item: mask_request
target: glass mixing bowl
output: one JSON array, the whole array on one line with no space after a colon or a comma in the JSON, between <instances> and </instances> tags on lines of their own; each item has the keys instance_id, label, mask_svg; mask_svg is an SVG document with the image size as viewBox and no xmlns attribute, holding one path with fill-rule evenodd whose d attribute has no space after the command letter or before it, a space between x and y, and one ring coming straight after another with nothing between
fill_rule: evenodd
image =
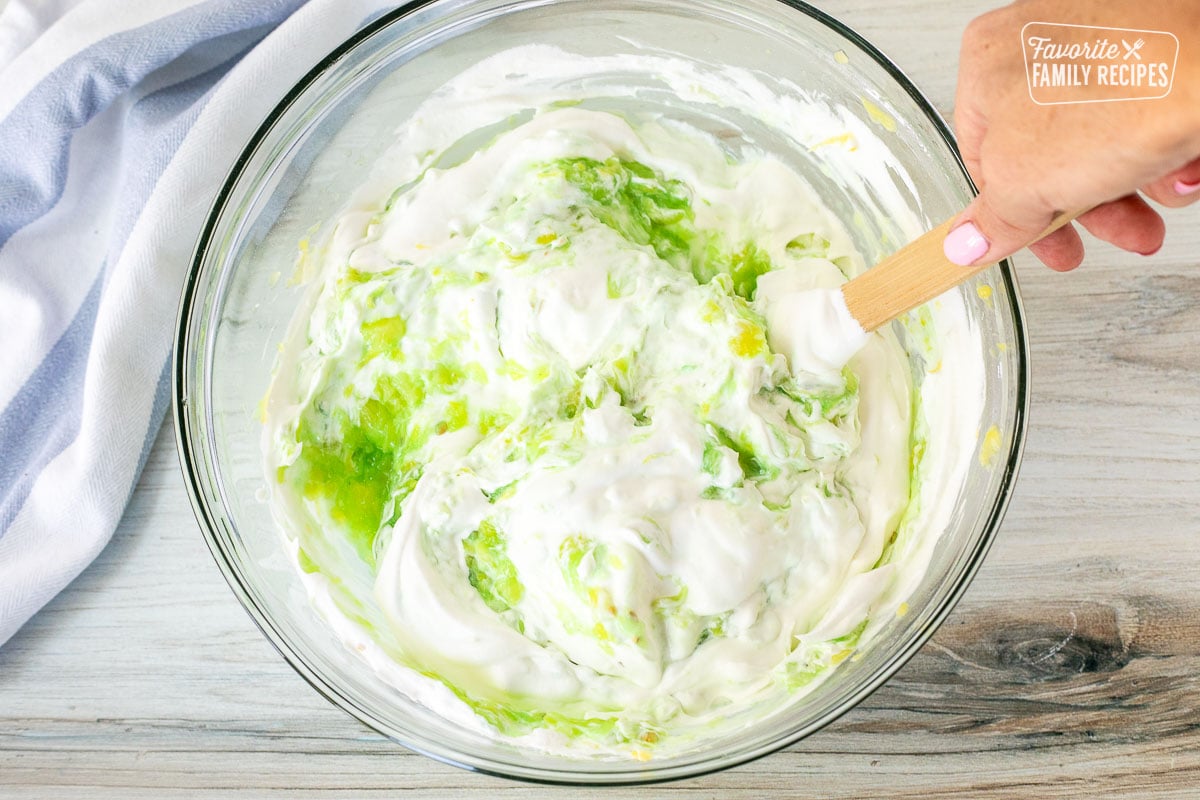
<instances>
[{"instance_id":1,"label":"glass mixing bowl","mask_svg":"<svg viewBox=\"0 0 1200 800\"><path fill-rule=\"evenodd\" d=\"M388 144L398 123L443 82L486 56L523 43L546 43L587 55L610 55L648 49L764 73L764 80L787 81L839 116L876 133L884 149L804 146L759 121L717 108L667 104L650 77L641 99L728 138L734 133L792 164L847 226L868 263L965 206L973 191L944 122L897 68L854 32L814 8L786 0L436 0L407 3L369 24L324 61L283 98L246 147L213 205L182 300L174 372L174 408L180 454L195 510L217 563L250 615L293 667L334 704L413 750L467 768L529 780L605 784L674 779L736 765L777 750L823 727L866 697L906 662L944 620L978 568L1004 514L1022 448L1028 381L1027 353L1017 289L1006 263L943 298L962 310L970 358L978 358L983 406L975 447L988 451L968 460L943 530L925 532L935 542L925 576L908 595L907 609L802 701L747 728L715 737L688 752L647 762L576 759L534 752L454 726L391 687L345 648L311 607L266 504L257 406L267 387L277 346L305 290L289 281L297 245L313 225L330 219ZM909 327L900 329L916 371L927 370Z\"/></svg>"}]
</instances>

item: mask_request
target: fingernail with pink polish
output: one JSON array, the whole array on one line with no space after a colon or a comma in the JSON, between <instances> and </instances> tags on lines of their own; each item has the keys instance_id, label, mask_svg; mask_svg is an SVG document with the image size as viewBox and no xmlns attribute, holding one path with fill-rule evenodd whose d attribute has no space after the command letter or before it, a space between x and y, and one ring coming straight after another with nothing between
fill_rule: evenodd
<instances>
[{"instance_id":1,"label":"fingernail with pink polish","mask_svg":"<svg viewBox=\"0 0 1200 800\"><path fill-rule=\"evenodd\" d=\"M1200 181L1193 183L1189 183L1182 180L1177 180L1174 185L1174 189L1177 194L1183 196L1191 195L1200 190Z\"/></svg>"},{"instance_id":2,"label":"fingernail with pink polish","mask_svg":"<svg viewBox=\"0 0 1200 800\"><path fill-rule=\"evenodd\" d=\"M974 223L968 222L952 230L944 239L944 251L948 260L955 264L962 266L972 266L988 252L990 244Z\"/></svg>"}]
</instances>

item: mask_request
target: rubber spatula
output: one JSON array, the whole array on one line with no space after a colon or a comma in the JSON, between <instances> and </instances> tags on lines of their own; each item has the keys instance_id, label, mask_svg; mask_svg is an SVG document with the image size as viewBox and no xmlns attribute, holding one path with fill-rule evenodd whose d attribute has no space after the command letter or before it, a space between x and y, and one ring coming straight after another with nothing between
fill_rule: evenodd
<instances>
[{"instance_id":1,"label":"rubber spatula","mask_svg":"<svg viewBox=\"0 0 1200 800\"><path fill-rule=\"evenodd\" d=\"M847 309L866 332L874 331L902 314L935 298L985 269L992 264L963 267L949 261L944 254L943 241L952 228L954 218L926 233L843 285L842 290ZM1082 212L1059 214L1038 238L1042 238L1070 222Z\"/></svg>"}]
</instances>

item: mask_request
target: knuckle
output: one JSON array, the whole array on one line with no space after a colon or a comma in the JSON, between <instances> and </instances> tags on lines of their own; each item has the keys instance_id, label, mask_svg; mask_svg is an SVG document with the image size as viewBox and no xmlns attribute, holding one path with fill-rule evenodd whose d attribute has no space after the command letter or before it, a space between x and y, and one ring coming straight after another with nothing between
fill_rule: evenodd
<instances>
[{"instance_id":1,"label":"knuckle","mask_svg":"<svg viewBox=\"0 0 1200 800\"><path fill-rule=\"evenodd\" d=\"M1012 16L1008 8L999 8L975 17L967 26L964 32L964 40L977 45L987 43L1012 25Z\"/></svg>"},{"instance_id":2,"label":"knuckle","mask_svg":"<svg viewBox=\"0 0 1200 800\"><path fill-rule=\"evenodd\" d=\"M983 205L984 217L984 224L988 226L991 236L1006 242L1024 242L1041 232L1049 223L1053 216L1053 211L1041 211L1043 203L1035 197L1025 193L1020 194L1005 192L985 192Z\"/></svg>"}]
</instances>

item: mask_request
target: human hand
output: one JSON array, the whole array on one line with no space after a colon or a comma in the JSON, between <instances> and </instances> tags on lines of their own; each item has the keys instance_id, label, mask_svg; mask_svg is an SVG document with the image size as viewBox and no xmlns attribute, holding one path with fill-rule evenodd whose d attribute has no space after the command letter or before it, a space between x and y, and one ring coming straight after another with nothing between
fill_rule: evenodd
<instances>
[{"instance_id":1,"label":"human hand","mask_svg":"<svg viewBox=\"0 0 1200 800\"><path fill-rule=\"evenodd\" d=\"M1200 199L1200 56L1200 4L1190 0L1164 0L1154 3L1125 0L1023 0L977 18L968 26L963 39L954 121L964 162L981 192L944 241L947 258L963 265L994 262L1028 246L1049 268L1070 271L1082 262L1085 248L1078 232L1071 224L1032 244L1058 212L1090 209L1076 221L1096 237L1128 251L1150 256L1161 247L1166 229L1162 218L1145 198L1167 207L1181 207ZM1021 39L1022 26L1032 21L1158 30L1174 32L1181 43L1172 92L1163 99L1063 105L1037 105L1030 96Z\"/></svg>"}]
</instances>

